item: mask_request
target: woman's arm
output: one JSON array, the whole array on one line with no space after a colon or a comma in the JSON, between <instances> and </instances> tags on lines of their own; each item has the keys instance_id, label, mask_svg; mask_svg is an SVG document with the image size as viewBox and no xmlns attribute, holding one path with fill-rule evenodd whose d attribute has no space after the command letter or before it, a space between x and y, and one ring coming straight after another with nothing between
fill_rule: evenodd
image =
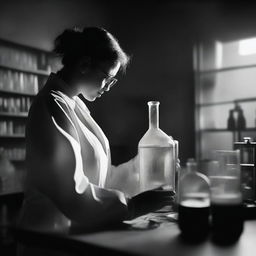
<instances>
[{"instance_id":1,"label":"woman's arm","mask_svg":"<svg viewBox=\"0 0 256 256\"><path fill-rule=\"evenodd\" d=\"M138 159L138 155L127 162L124 163L117 166L113 166L112 164L108 174L107 181L107 187L120 190L129 196L133 196L139 193L139 178Z\"/></svg>"}]
</instances>

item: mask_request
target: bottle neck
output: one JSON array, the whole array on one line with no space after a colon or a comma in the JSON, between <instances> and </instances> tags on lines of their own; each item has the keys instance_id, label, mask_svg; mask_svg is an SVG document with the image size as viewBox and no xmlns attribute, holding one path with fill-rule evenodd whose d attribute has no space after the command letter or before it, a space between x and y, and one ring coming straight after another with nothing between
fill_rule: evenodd
<instances>
[{"instance_id":1,"label":"bottle neck","mask_svg":"<svg viewBox=\"0 0 256 256\"><path fill-rule=\"evenodd\" d=\"M196 165L192 164L194 165L187 165L187 171L190 173L196 173L197 171L197 165L195 164Z\"/></svg>"},{"instance_id":2,"label":"bottle neck","mask_svg":"<svg viewBox=\"0 0 256 256\"><path fill-rule=\"evenodd\" d=\"M149 110L149 129L158 129L159 127L159 102L148 102Z\"/></svg>"},{"instance_id":3,"label":"bottle neck","mask_svg":"<svg viewBox=\"0 0 256 256\"><path fill-rule=\"evenodd\" d=\"M188 173L196 173L197 171L197 166L198 168L196 161L192 158L188 159L188 160L186 164Z\"/></svg>"}]
</instances>

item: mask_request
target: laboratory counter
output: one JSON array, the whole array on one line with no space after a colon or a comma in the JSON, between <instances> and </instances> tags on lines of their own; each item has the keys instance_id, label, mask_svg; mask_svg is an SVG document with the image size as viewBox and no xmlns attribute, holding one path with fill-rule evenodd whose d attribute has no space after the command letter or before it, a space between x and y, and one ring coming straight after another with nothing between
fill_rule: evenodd
<instances>
[{"instance_id":1,"label":"laboratory counter","mask_svg":"<svg viewBox=\"0 0 256 256\"><path fill-rule=\"evenodd\" d=\"M177 223L175 213L164 213L152 213L130 221L128 221L119 226L91 232L73 230L70 234L62 235L48 232L46 233L33 230L18 230L17 235L19 242L24 245L44 250L43 256L47 251L47 255L126 255L163 256L167 255L180 256L256 256L256 220L246 220L244 223L244 230L238 241L230 245L219 245L213 242L210 235L203 241L197 243L186 241L181 237Z\"/></svg>"}]
</instances>

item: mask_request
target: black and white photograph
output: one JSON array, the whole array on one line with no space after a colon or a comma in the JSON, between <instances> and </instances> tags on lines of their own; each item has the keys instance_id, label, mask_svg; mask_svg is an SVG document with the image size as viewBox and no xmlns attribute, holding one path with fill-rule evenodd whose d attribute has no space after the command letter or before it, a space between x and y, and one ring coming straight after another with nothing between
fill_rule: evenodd
<instances>
[{"instance_id":1,"label":"black and white photograph","mask_svg":"<svg viewBox=\"0 0 256 256\"><path fill-rule=\"evenodd\" d=\"M251 0L29 0L0 0L0 256L177 256L256 256L256 2Z\"/></svg>"}]
</instances>

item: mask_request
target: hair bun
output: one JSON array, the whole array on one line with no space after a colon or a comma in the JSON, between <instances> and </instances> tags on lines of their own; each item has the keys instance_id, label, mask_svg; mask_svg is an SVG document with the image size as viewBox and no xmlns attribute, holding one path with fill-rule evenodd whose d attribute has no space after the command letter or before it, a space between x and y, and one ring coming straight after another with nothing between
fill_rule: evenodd
<instances>
[{"instance_id":1,"label":"hair bun","mask_svg":"<svg viewBox=\"0 0 256 256\"><path fill-rule=\"evenodd\" d=\"M67 29L55 39L54 46L54 51L57 55L62 56L69 53L69 51L72 51L72 49L76 49L76 47L79 43L82 32L79 28L75 28L71 29Z\"/></svg>"},{"instance_id":2,"label":"hair bun","mask_svg":"<svg viewBox=\"0 0 256 256\"><path fill-rule=\"evenodd\" d=\"M86 27L82 29L75 27L71 29L67 29L55 39L55 44L54 51L58 56L62 58L62 64L67 67L68 66L73 67L82 57L90 57L92 61L90 65L93 66L97 66L104 62L109 62L113 65L120 61L122 69L124 70L129 60L129 58L119 45L117 39L106 30L102 28L98 27Z\"/></svg>"}]
</instances>

